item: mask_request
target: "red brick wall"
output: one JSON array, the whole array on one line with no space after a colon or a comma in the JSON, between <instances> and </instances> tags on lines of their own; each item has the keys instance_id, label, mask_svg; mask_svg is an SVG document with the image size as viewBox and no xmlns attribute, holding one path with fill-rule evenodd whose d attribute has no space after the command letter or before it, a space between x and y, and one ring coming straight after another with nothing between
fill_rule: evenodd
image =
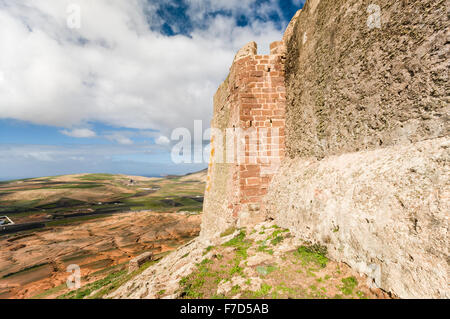
<instances>
[{"instance_id":1,"label":"red brick wall","mask_svg":"<svg viewBox=\"0 0 450 319\"><path fill-rule=\"evenodd\" d=\"M271 55L259 55L251 53L239 58L239 53L230 70L228 81L228 104L231 109L231 117L228 127L243 135L237 135L236 139L241 141L235 149L234 167L231 181L233 192L228 199L228 208L242 226L257 222L264 217L258 215L261 208L262 197L267 193L267 189L272 177L284 155L285 149L285 104L286 94L284 82L284 42L274 42L271 46ZM241 151L237 157L239 146Z\"/></svg>"}]
</instances>

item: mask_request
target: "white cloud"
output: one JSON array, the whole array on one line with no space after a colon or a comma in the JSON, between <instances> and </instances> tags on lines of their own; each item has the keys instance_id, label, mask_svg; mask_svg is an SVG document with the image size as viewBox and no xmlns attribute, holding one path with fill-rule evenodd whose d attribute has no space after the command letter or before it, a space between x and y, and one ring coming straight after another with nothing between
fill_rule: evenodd
<instances>
[{"instance_id":1,"label":"white cloud","mask_svg":"<svg viewBox=\"0 0 450 319\"><path fill-rule=\"evenodd\" d=\"M83 128L85 129L79 129L65 130L59 131L63 134L71 137L82 138L89 138L97 136L95 135L97 134L93 131L89 129Z\"/></svg>"},{"instance_id":2,"label":"white cloud","mask_svg":"<svg viewBox=\"0 0 450 319\"><path fill-rule=\"evenodd\" d=\"M33 151L29 152L23 153L23 155L25 158L29 158L33 160L49 162L54 161L54 159L52 156L51 152L36 151Z\"/></svg>"},{"instance_id":3,"label":"white cloud","mask_svg":"<svg viewBox=\"0 0 450 319\"><path fill-rule=\"evenodd\" d=\"M150 31L144 11L145 0L118 1L98 0L78 0L81 10L81 29L67 29L67 7L73 0L22 0L0 4L0 71L4 80L0 88L0 118L9 118L28 121L32 123L66 127L79 127L95 121L118 127L159 130L167 136L174 127L192 127L194 119L202 119L208 128L212 110L212 97L221 81L226 77L231 62L237 50L250 40L258 41L263 52L267 52L269 43L281 38L281 32L271 23L256 22L246 27L237 27L232 17L217 16L208 20L207 29L194 29L190 38L184 36L166 37L156 32ZM205 1L192 0L189 14L192 19L201 19L202 12L218 8L249 12L255 0ZM131 144L132 140L128 136L110 137L122 144ZM88 131L66 130L64 134L71 136L89 134ZM147 7L150 16L157 20L152 8Z\"/></svg>"},{"instance_id":4,"label":"white cloud","mask_svg":"<svg viewBox=\"0 0 450 319\"><path fill-rule=\"evenodd\" d=\"M134 144L133 140L131 138L134 134L130 132L123 132L117 131L119 132L112 132L108 134L105 135L106 138L119 144L124 145L130 145Z\"/></svg>"},{"instance_id":5,"label":"white cloud","mask_svg":"<svg viewBox=\"0 0 450 319\"><path fill-rule=\"evenodd\" d=\"M162 135L158 137L155 141L156 144L159 145L169 145L170 143L170 141L168 137Z\"/></svg>"}]
</instances>

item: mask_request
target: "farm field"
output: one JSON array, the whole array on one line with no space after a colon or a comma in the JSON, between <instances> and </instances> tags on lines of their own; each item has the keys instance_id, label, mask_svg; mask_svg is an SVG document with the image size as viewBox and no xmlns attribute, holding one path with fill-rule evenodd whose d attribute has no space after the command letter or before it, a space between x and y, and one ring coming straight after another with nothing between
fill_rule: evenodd
<instances>
[{"instance_id":1,"label":"farm field","mask_svg":"<svg viewBox=\"0 0 450 319\"><path fill-rule=\"evenodd\" d=\"M75 264L80 266L83 283L87 284L92 281L110 280L109 275L126 270L127 264L130 259L146 251L152 251L156 257L161 256L199 234L206 171L184 176L171 176L164 178L152 178L132 176L101 174L86 174L39 178L6 182L0 182L0 216L8 216L15 225L0 226L0 298L55 298L68 293L65 282L69 274L66 271L68 265Z\"/></svg>"}]
</instances>

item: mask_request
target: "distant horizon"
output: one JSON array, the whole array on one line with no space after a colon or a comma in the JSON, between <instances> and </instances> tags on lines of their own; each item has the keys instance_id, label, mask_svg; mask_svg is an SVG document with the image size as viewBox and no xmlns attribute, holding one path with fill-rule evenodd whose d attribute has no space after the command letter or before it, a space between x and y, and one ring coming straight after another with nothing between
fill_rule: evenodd
<instances>
[{"instance_id":1,"label":"distant horizon","mask_svg":"<svg viewBox=\"0 0 450 319\"><path fill-rule=\"evenodd\" d=\"M189 170L183 173L173 173L151 174L125 173L113 173L100 171L96 172L82 172L72 173L53 175L40 175L23 177L21 176L9 178L1 177L0 175L0 181L2 182L17 181L33 179L44 178L51 178L63 176L77 175L86 174L100 174L117 175L132 176L152 178L161 178L169 176L183 176L198 173L207 169L207 167L195 170Z\"/></svg>"}]
</instances>

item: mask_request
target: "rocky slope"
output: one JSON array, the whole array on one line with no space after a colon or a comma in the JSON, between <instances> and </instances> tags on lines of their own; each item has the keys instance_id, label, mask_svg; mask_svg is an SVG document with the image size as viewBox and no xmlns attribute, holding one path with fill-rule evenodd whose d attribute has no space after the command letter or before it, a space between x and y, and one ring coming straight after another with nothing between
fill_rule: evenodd
<instances>
[{"instance_id":1,"label":"rocky slope","mask_svg":"<svg viewBox=\"0 0 450 319\"><path fill-rule=\"evenodd\" d=\"M322 246L313 246L294 236L286 229L279 228L272 222L264 222L251 229L232 229L208 242L198 238L173 252L112 293L108 297L121 298L391 298L379 289L370 288L365 277L358 274L347 265L328 260Z\"/></svg>"},{"instance_id":2,"label":"rocky slope","mask_svg":"<svg viewBox=\"0 0 450 319\"><path fill-rule=\"evenodd\" d=\"M321 244L327 247L331 258L348 264L354 269L369 276L375 285L404 298L450 298L448 289L449 223L449 152L450 140L443 138L417 143L412 146L390 147L371 151L350 153L327 157L322 160L298 158L286 160L275 177L265 201L268 215L275 219L278 225L288 228L306 240Z\"/></svg>"}]
</instances>

